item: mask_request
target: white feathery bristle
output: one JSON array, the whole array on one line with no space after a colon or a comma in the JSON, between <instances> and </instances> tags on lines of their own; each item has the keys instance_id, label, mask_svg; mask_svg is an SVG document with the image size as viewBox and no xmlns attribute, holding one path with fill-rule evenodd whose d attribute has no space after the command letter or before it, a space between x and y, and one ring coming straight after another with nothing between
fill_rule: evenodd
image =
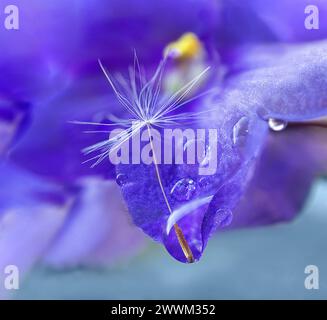
<instances>
[{"instance_id":1,"label":"white feathery bristle","mask_svg":"<svg viewBox=\"0 0 327 320\"><path fill-rule=\"evenodd\" d=\"M166 62L166 57L161 61L152 77L147 81L139 63L136 53L134 53L134 66L129 68L129 79L127 80L119 73L115 78L111 76L102 63L100 59L98 60L100 67L114 92L119 103L123 106L130 116L128 119L122 119L110 114L108 118L112 123L72 121L72 123L78 124L102 126L107 127L117 126L125 129L122 132L113 138L106 139L84 149L83 151L86 155L97 152L100 153L84 162L95 160L93 167L100 163L109 155L111 151L116 150L124 143L136 134L143 128L149 126L165 127L198 120L200 115L205 112L193 113L185 113L173 114L173 112L185 105L209 93L210 91L204 92L188 99L186 99L210 68L208 67L169 97L164 97L161 91L164 69ZM88 133L111 133L110 129L107 131L103 130L85 131Z\"/></svg>"}]
</instances>

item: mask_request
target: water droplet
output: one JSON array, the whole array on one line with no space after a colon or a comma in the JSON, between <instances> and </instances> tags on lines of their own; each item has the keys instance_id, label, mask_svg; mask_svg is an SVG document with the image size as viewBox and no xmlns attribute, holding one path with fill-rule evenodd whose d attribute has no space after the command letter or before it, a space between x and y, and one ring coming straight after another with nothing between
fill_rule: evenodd
<instances>
[{"instance_id":1,"label":"water droplet","mask_svg":"<svg viewBox=\"0 0 327 320\"><path fill-rule=\"evenodd\" d=\"M233 130L233 135L232 137L234 145L239 144L243 144L245 141L245 139L249 131L249 122L248 118L244 116L245 117L240 118L238 122L234 125Z\"/></svg>"},{"instance_id":2,"label":"water droplet","mask_svg":"<svg viewBox=\"0 0 327 320\"><path fill-rule=\"evenodd\" d=\"M123 186L127 181L128 177L127 179L127 175L123 174L118 174L116 177L116 182L119 186Z\"/></svg>"},{"instance_id":3,"label":"water droplet","mask_svg":"<svg viewBox=\"0 0 327 320\"><path fill-rule=\"evenodd\" d=\"M273 131L278 132L284 130L287 126L288 123L286 121L282 120L281 120L270 118L268 121L269 128Z\"/></svg>"},{"instance_id":4,"label":"water droplet","mask_svg":"<svg viewBox=\"0 0 327 320\"><path fill-rule=\"evenodd\" d=\"M190 178L183 178L176 182L172 189L171 190L171 194L179 201L186 201L191 199L193 195L196 190L195 182Z\"/></svg>"},{"instance_id":5,"label":"water droplet","mask_svg":"<svg viewBox=\"0 0 327 320\"><path fill-rule=\"evenodd\" d=\"M200 188L202 189L206 189L207 188L211 185L212 181L212 178L208 176L204 177L201 177L198 183Z\"/></svg>"},{"instance_id":6,"label":"water droplet","mask_svg":"<svg viewBox=\"0 0 327 320\"><path fill-rule=\"evenodd\" d=\"M222 227L222 228L226 227L231 224L231 223L233 219L233 214L231 210L227 209L218 209L216 212L215 222L216 222L217 227Z\"/></svg>"}]
</instances>

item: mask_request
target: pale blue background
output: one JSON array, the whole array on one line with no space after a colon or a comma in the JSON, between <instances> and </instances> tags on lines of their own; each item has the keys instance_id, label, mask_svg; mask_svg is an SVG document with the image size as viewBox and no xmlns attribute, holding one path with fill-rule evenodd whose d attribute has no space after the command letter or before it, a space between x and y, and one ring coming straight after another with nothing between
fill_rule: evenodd
<instances>
[{"instance_id":1,"label":"pale blue background","mask_svg":"<svg viewBox=\"0 0 327 320\"><path fill-rule=\"evenodd\" d=\"M303 213L292 223L255 229L241 230L219 234L211 241L202 260L195 265L183 265L170 258L159 245L153 244L141 254L129 262L110 269L82 269L58 272L39 267L31 273L15 296L20 299L123 299L287 299L327 299L327 259L326 255L327 241L327 180L320 180L314 187ZM320 290L305 290L304 285L304 267L310 264L318 265L320 273Z\"/></svg>"}]
</instances>

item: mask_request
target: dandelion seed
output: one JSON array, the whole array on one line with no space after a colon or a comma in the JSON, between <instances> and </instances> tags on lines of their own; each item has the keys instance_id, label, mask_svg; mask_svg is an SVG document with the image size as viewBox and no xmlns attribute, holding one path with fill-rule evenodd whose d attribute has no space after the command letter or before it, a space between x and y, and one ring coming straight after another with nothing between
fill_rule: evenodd
<instances>
[{"instance_id":1,"label":"dandelion seed","mask_svg":"<svg viewBox=\"0 0 327 320\"><path fill-rule=\"evenodd\" d=\"M209 67L205 69L194 78L170 96L167 97L161 90L164 70L167 60L165 57L159 64L153 76L147 81L141 68L136 54L134 54L134 64L133 68L129 68L129 82L120 74L114 79L106 69L100 60L98 60L100 66L103 72L114 92L118 101L131 117L127 119L121 119L111 114L109 118L112 123L108 124L75 121L76 124L88 124L108 127L117 126L124 128L123 131L114 137L97 143L84 149L85 154L99 153L84 162L94 161L93 167L100 163L112 152L118 149L131 138L143 129L147 129L150 137L151 135L151 127L158 127L162 128L187 122L191 122L199 119L204 112L196 113L181 113L177 114L173 113L187 104L211 92L207 91L187 99L190 94L200 82L209 69ZM189 262L193 262L194 258L191 250L180 227L175 223L174 228L177 238L184 254ZM150 138L150 143L153 155L154 164L159 185L168 210L171 216L172 210L164 190L154 146ZM112 131L109 130L104 132L110 133ZM100 131L91 131L93 133Z\"/></svg>"}]
</instances>

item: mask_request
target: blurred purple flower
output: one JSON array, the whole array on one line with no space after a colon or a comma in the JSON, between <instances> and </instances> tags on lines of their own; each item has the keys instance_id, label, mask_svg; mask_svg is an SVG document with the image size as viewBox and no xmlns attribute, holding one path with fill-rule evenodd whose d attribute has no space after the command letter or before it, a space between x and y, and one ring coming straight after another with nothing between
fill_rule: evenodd
<instances>
[{"instance_id":1,"label":"blurred purple flower","mask_svg":"<svg viewBox=\"0 0 327 320\"><path fill-rule=\"evenodd\" d=\"M143 239L141 233L128 222L127 214L120 197L118 186L112 181L104 181L94 177L90 177L81 181L73 188L51 182L41 177L34 175L8 164L2 164L0 172L1 187L0 192L0 246L1 250L0 263L0 269L4 270L7 265L16 265L22 275L36 262L44 255L43 262L53 267L73 267L87 265L107 265L123 259L128 255L132 255L142 247ZM5 292L0 289L0 296L6 296Z\"/></svg>"},{"instance_id":2,"label":"blurred purple flower","mask_svg":"<svg viewBox=\"0 0 327 320\"><path fill-rule=\"evenodd\" d=\"M114 177L114 169L106 164L91 170L88 164L83 164L82 148L97 141L98 136L83 134L80 127L67 123L72 120L84 120L101 121L118 107L98 68L97 59L101 56L115 71L127 64L135 48L144 61L154 61L162 49L162 43L167 43L182 33L191 30L208 38L215 22L216 4L211 1L182 1L178 3L167 1L163 3L120 1L75 1L69 4L63 1L50 1L46 3L36 0L32 0L28 4L22 1L17 2L20 12L20 30L10 31L0 27L1 46L0 77L0 127L1 141L0 148L1 204L0 218L2 229L0 240L1 251L0 262L1 269L10 264L16 264L23 274L36 262L43 259L44 263L56 267L70 267L82 265L95 265L113 263L135 253L143 247L144 237L130 222L120 194L119 188L113 180L103 180ZM172 25L169 19L176 16L176 23ZM206 24L201 23L203 17L209 18ZM179 11L186 8L183 15L179 16Z\"/></svg>"},{"instance_id":3,"label":"blurred purple flower","mask_svg":"<svg viewBox=\"0 0 327 320\"><path fill-rule=\"evenodd\" d=\"M0 133L4 138L0 145L1 161L5 163L0 169L2 190L0 219L5 227L0 243L4 253L0 258L0 265L17 264L25 271L42 255L46 263L57 267L112 262L140 246L142 238L128 222L118 187L113 180L117 173L126 175L128 181L120 188L134 223L154 239L163 243L172 256L183 262L187 261L175 233L166 231L170 215L162 195L153 166L137 165L123 165L116 168L105 161L94 169L82 163L85 159L80 150L101 140L101 135L83 134L81 127L67 123L72 120L96 122L108 122L108 114L122 114L121 108L100 72L97 62L98 57L114 72L124 72L130 63L134 48L148 73L153 71L167 45L186 32L192 32L200 38L206 55L202 62L212 64L211 75L206 86L216 88L213 92L185 106L188 111L205 111L215 107L208 120L195 123L192 128L218 128L218 172L210 177L199 176L197 166L181 165L160 165L160 171L166 193L173 210L185 206L184 215L177 220L195 259L200 259L209 238L215 230L230 224L234 215L234 221L230 226L250 226L288 220L298 213L317 170L325 170L326 150L323 130L288 129L281 133L269 132L268 119L297 122L327 115L326 41L292 45L279 43L313 40L307 31L298 33L299 23L304 20L303 8L299 17L290 1L275 1L273 6L253 0L246 5L235 1L190 0L157 2L149 1L75 1L71 3L33 0L28 3L20 3L22 28L13 34L0 28L1 46L0 81ZM192 179L196 187L189 202L179 200L169 193L180 179ZM293 168L299 157L289 150L294 140L297 152L307 152L307 160L297 164L301 174ZM325 38L327 31L323 24L313 39ZM180 65L176 63L171 70L179 72ZM325 12L327 5L320 3L321 12ZM298 187L296 191L291 188L296 181ZM18 234L22 236L22 241L15 240ZM287 5L293 9L281 11Z\"/></svg>"}]
</instances>

